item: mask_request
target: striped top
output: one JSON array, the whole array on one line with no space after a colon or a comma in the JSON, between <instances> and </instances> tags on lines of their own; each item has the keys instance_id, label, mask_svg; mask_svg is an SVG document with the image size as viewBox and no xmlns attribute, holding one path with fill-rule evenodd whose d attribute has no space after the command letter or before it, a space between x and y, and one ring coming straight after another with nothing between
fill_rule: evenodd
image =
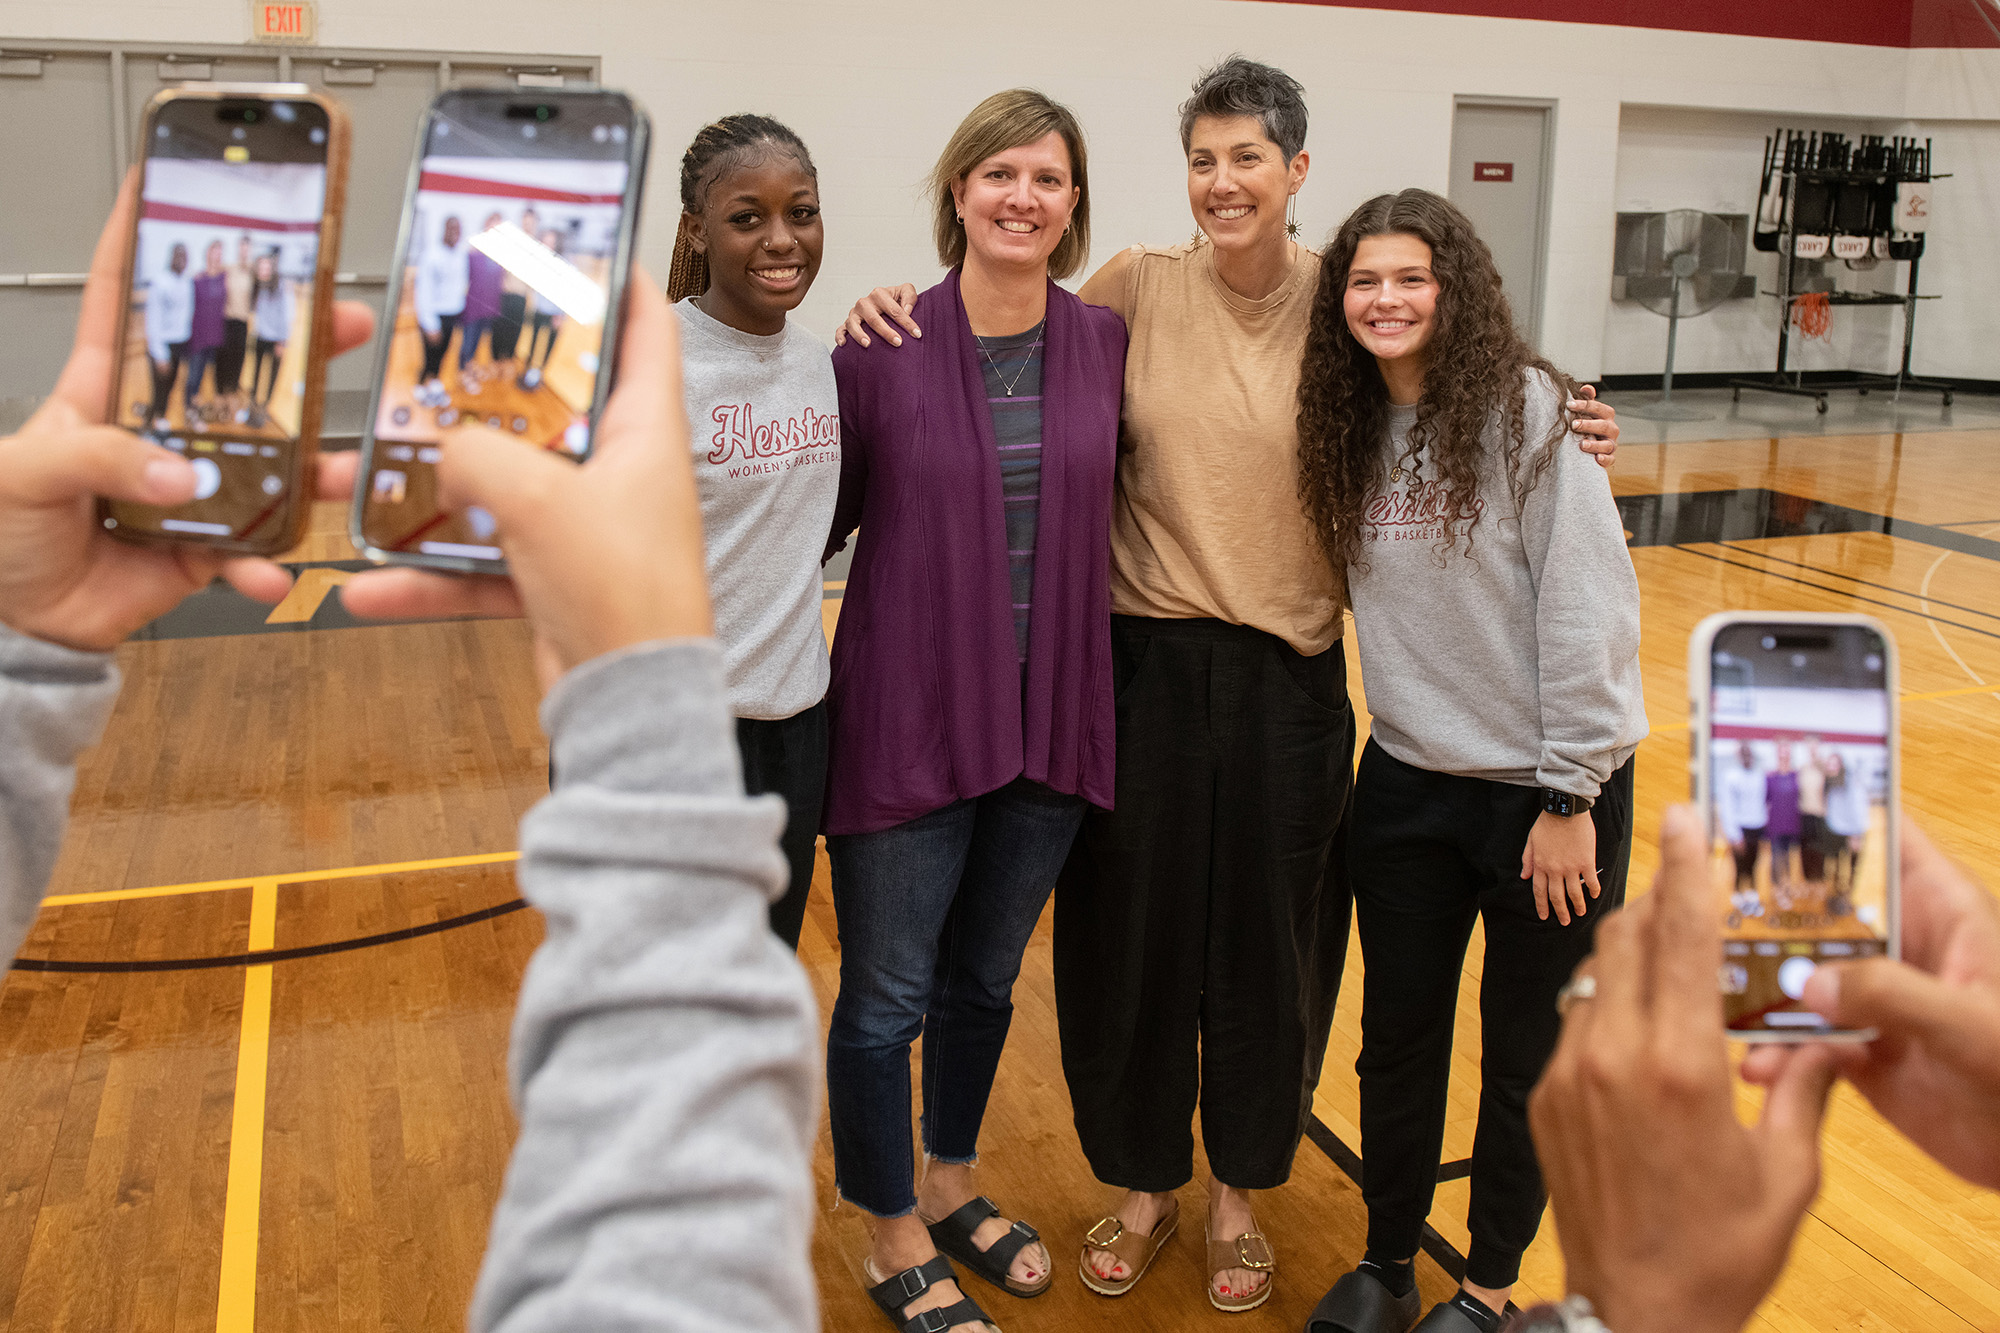
<instances>
[{"instance_id":1,"label":"striped top","mask_svg":"<svg viewBox=\"0 0 2000 1333\"><path fill-rule=\"evenodd\" d=\"M976 337L989 408L997 443L1012 592L1012 607L1019 660L1027 661L1041 473L1042 425L1042 367L1044 351L1044 325L1040 323L1023 333L1004 337Z\"/></svg>"}]
</instances>

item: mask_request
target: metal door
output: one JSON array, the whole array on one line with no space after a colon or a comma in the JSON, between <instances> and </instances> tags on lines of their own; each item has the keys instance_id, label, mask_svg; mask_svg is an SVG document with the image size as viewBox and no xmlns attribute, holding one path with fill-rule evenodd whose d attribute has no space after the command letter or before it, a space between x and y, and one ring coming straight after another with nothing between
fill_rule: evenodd
<instances>
[{"instance_id":1,"label":"metal door","mask_svg":"<svg viewBox=\"0 0 2000 1333\"><path fill-rule=\"evenodd\" d=\"M1547 188L1553 109L1551 105L1460 100L1455 107L1449 197L1470 218L1493 254L1519 330L1531 344L1539 346L1542 297L1548 241Z\"/></svg>"},{"instance_id":2,"label":"metal door","mask_svg":"<svg viewBox=\"0 0 2000 1333\"><path fill-rule=\"evenodd\" d=\"M0 183L8 202L0 208L0 327L8 330L5 355L0 357L0 434L14 430L46 393L64 364L96 238L112 205L119 172L118 140L112 125L111 58L108 53L42 52L0 58L0 126Z\"/></svg>"}]
</instances>

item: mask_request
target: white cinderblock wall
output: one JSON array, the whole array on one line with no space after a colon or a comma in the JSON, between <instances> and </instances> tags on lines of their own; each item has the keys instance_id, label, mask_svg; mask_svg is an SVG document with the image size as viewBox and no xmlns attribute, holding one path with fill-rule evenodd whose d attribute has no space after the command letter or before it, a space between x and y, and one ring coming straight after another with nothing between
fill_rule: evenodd
<instances>
[{"instance_id":1,"label":"white cinderblock wall","mask_svg":"<svg viewBox=\"0 0 2000 1333\"><path fill-rule=\"evenodd\" d=\"M1359 200L1387 188L1446 185L1454 93L1548 99L1558 103L1550 260L1543 325L1548 354L1578 375L1654 369L1641 318L1663 346L1663 321L1609 303L1613 212L1631 197L1669 207L1754 199L1755 156L1768 123L1818 116L1844 128L1923 121L1959 178L1940 190L1940 214L1963 229L1935 241L1926 281L1953 296L1932 306L1922 366L1932 372L2000 377L1993 355L1974 333L2000 305L2000 263L1982 239L2000 181L2000 52L1913 52L1822 43L1239 0L1022 0L1004 8L909 0L770 0L754 5L661 0L433 0L319 0L321 39L326 45L601 55L606 81L632 90L652 111L658 134L644 256L662 271L670 253L678 154L700 123L731 111L758 110L791 122L812 146L821 170L828 234L828 259L800 317L825 335L856 294L881 281L932 282L937 272L916 187L956 121L985 93L1022 83L1039 87L1077 108L1090 135L1097 264L1123 243L1180 239L1192 231L1173 112L1197 67L1235 50L1284 66L1309 89L1313 167L1299 210L1308 237L1320 238ZM93 5L3 0L0 32L13 37L241 42L247 35L247 5L226 0L101 0ZM1720 321L1691 340L1689 368L1761 367L1769 338ZM1627 106L1745 114L1689 117L1694 155L1664 151L1671 117ZM1732 364L1737 346L1758 353L1745 367Z\"/></svg>"}]
</instances>

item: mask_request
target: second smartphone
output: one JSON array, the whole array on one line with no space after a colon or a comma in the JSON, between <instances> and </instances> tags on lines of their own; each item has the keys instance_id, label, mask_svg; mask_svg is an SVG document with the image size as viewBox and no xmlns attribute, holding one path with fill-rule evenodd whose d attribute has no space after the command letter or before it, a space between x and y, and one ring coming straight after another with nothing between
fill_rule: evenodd
<instances>
[{"instance_id":1,"label":"second smartphone","mask_svg":"<svg viewBox=\"0 0 2000 1333\"><path fill-rule=\"evenodd\" d=\"M1898 954L1898 786L1897 670L1894 641L1881 623L1866 616L1746 612L1712 616L1697 627L1690 646L1692 770L1696 800L1708 820L1712 892L1723 931L1722 982L1729 1035L1749 1041L1864 1040L1872 1033L1838 1028L1803 1002L1806 982L1822 963Z\"/></svg>"},{"instance_id":2,"label":"second smartphone","mask_svg":"<svg viewBox=\"0 0 2000 1333\"><path fill-rule=\"evenodd\" d=\"M482 89L442 93L426 112L410 177L389 291L351 517L351 540L372 560L475 572L505 570L493 517L476 508L450 514L440 504L436 467L442 432L461 422L478 422L579 461L590 454L594 426L609 393L647 158L648 121L632 99L616 91Z\"/></svg>"}]
</instances>

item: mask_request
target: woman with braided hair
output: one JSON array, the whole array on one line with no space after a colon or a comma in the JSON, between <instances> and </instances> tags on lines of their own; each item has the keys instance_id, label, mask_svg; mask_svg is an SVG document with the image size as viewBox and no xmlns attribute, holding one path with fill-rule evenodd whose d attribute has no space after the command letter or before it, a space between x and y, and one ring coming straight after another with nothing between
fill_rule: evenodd
<instances>
[{"instance_id":1,"label":"woman with braided hair","mask_svg":"<svg viewBox=\"0 0 2000 1333\"><path fill-rule=\"evenodd\" d=\"M680 189L683 209L667 288L681 322L684 379L718 640L723 650L747 793L781 794L789 807L782 847L790 868L789 888L771 910L772 929L796 949L811 881L827 771L829 661L821 617L821 560L841 480L837 389L828 349L787 315L804 299L819 268L823 237L815 167L801 138L776 120L748 114L728 116L702 129L683 158Z\"/></svg>"}]
</instances>

